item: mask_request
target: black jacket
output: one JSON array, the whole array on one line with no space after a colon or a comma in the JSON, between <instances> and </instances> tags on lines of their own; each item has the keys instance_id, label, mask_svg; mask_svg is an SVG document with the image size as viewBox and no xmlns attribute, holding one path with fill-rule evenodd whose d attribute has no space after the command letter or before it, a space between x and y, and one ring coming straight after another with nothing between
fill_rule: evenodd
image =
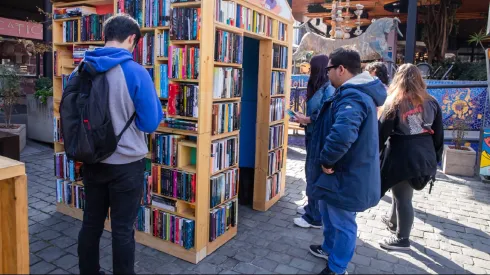
<instances>
[{"instance_id":1,"label":"black jacket","mask_svg":"<svg viewBox=\"0 0 490 275\"><path fill-rule=\"evenodd\" d=\"M430 176L435 176L437 171L437 165L441 161L444 143L444 134L442 120L442 111L437 101L433 98L424 102L423 106L413 108L404 114L405 119L402 119L402 115L398 110L395 116L388 116L384 111L379 120L379 131L381 158L381 196L384 196L385 192L401 181L417 179Z\"/></svg>"}]
</instances>

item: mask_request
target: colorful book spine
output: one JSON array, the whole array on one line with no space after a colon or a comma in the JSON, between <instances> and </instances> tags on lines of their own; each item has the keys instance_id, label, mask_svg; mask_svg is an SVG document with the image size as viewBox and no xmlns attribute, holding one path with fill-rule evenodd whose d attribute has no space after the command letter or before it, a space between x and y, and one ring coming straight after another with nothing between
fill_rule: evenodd
<instances>
[{"instance_id":1,"label":"colorful book spine","mask_svg":"<svg viewBox=\"0 0 490 275\"><path fill-rule=\"evenodd\" d=\"M240 116L241 112L240 103L235 102L233 103L224 103L214 104L212 108L212 134L215 135L234 131L239 130L240 126Z\"/></svg>"},{"instance_id":2,"label":"colorful book spine","mask_svg":"<svg viewBox=\"0 0 490 275\"><path fill-rule=\"evenodd\" d=\"M275 95L284 94L284 87L285 83L286 73L284 72L273 71L272 73L271 88L271 95Z\"/></svg>"},{"instance_id":3,"label":"colorful book spine","mask_svg":"<svg viewBox=\"0 0 490 275\"><path fill-rule=\"evenodd\" d=\"M284 119L284 113L285 99L283 98L271 98L270 108L269 113L269 121L272 122Z\"/></svg>"},{"instance_id":4,"label":"colorful book spine","mask_svg":"<svg viewBox=\"0 0 490 275\"><path fill-rule=\"evenodd\" d=\"M152 190L154 194L159 194L164 196L178 199L189 202L194 203L196 198L196 174L168 168L156 165L152 166L152 173L151 175L153 184L153 188Z\"/></svg>"},{"instance_id":5,"label":"colorful book spine","mask_svg":"<svg viewBox=\"0 0 490 275\"><path fill-rule=\"evenodd\" d=\"M216 30L215 41L215 61L220 62L227 63L242 64L243 60L243 36L233 33L221 30Z\"/></svg>"},{"instance_id":6,"label":"colorful book spine","mask_svg":"<svg viewBox=\"0 0 490 275\"><path fill-rule=\"evenodd\" d=\"M242 69L233 68L215 67L213 75L214 75L213 88L213 98L217 99L222 98L232 98L241 97L242 93Z\"/></svg>"},{"instance_id":7,"label":"colorful book spine","mask_svg":"<svg viewBox=\"0 0 490 275\"><path fill-rule=\"evenodd\" d=\"M218 205L230 199L235 197L237 194L237 189L239 178L239 169L235 168L224 172L210 178L210 208L213 208Z\"/></svg>"},{"instance_id":8,"label":"colorful book spine","mask_svg":"<svg viewBox=\"0 0 490 275\"><path fill-rule=\"evenodd\" d=\"M275 197L275 196L281 192L281 185L282 173L283 172L279 171L278 172L267 178L266 185L266 201L268 201Z\"/></svg>"},{"instance_id":9,"label":"colorful book spine","mask_svg":"<svg viewBox=\"0 0 490 275\"><path fill-rule=\"evenodd\" d=\"M201 11L200 8L173 8L172 11L170 29L170 39L175 40L200 40L201 27L200 22L201 22L200 15Z\"/></svg>"},{"instance_id":10,"label":"colorful book spine","mask_svg":"<svg viewBox=\"0 0 490 275\"><path fill-rule=\"evenodd\" d=\"M211 210L210 209L209 240L211 242L215 240L220 236L227 232L229 230L237 225L237 217L238 203L236 199L222 205Z\"/></svg>"},{"instance_id":11,"label":"colorful book spine","mask_svg":"<svg viewBox=\"0 0 490 275\"><path fill-rule=\"evenodd\" d=\"M199 86L190 84L180 84L172 83L169 88L170 92L168 98L169 106L171 106L168 111L168 116L177 116L197 118L198 116L198 104Z\"/></svg>"},{"instance_id":12,"label":"colorful book spine","mask_svg":"<svg viewBox=\"0 0 490 275\"><path fill-rule=\"evenodd\" d=\"M271 126L269 129L269 150L275 149L283 145L284 139L284 126L282 123L281 125Z\"/></svg>"},{"instance_id":13,"label":"colorful book spine","mask_svg":"<svg viewBox=\"0 0 490 275\"><path fill-rule=\"evenodd\" d=\"M78 181L82 180L82 169L83 164L80 162L76 162L67 158L66 154L63 151L54 155L55 172L55 176L60 179L63 179L71 181Z\"/></svg>"},{"instance_id":14,"label":"colorful book spine","mask_svg":"<svg viewBox=\"0 0 490 275\"><path fill-rule=\"evenodd\" d=\"M210 169L212 175L218 172L236 165L238 161L238 137L231 137L229 138L213 141L211 144L211 165Z\"/></svg>"},{"instance_id":15,"label":"colorful book spine","mask_svg":"<svg viewBox=\"0 0 490 275\"><path fill-rule=\"evenodd\" d=\"M161 64L160 67L160 72L158 81L159 85L159 90L158 88L159 93L159 97L164 98L168 98L169 96L169 87L168 72L168 68L167 64Z\"/></svg>"},{"instance_id":16,"label":"colorful book spine","mask_svg":"<svg viewBox=\"0 0 490 275\"><path fill-rule=\"evenodd\" d=\"M288 49L289 48L275 44L273 46L273 68L286 69L287 69L288 65Z\"/></svg>"},{"instance_id":17,"label":"colorful book spine","mask_svg":"<svg viewBox=\"0 0 490 275\"><path fill-rule=\"evenodd\" d=\"M199 75L199 58L200 50L198 47L186 46L180 47L182 46L169 46L169 59L168 64L169 68L168 73L169 78L178 79L198 79Z\"/></svg>"},{"instance_id":18,"label":"colorful book spine","mask_svg":"<svg viewBox=\"0 0 490 275\"><path fill-rule=\"evenodd\" d=\"M157 133L152 136L152 162L155 163L162 164L168 166L175 167L177 164L177 143L185 137L179 135L175 135L161 134Z\"/></svg>"},{"instance_id":19,"label":"colorful book spine","mask_svg":"<svg viewBox=\"0 0 490 275\"><path fill-rule=\"evenodd\" d=\"M282 169L283 159L283 149L278 149L268 153L268 175L271 175L281 170Z\"/></svg>"}]
</instances>

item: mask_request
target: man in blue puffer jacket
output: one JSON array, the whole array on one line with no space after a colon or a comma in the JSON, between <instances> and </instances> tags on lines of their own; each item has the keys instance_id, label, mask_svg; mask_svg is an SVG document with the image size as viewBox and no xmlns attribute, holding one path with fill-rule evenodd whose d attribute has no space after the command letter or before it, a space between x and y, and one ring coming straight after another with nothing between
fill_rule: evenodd
<instances>
[{"instance_id":1,"label":"man in blue puffer jacket","mask_svg":"<svg viewBox=\"0 0 490 275\"><path fill-rule=\"evenodd\" d=\"M352 258L355 250L357 233L356 214L376 205L380 198L380 174L377 107L383 105L386 98L386 89L379 79L373 77L367 72L361 73L361 60L357 51L340 48L331 53L328 69L330 81L336 89L335 94L324 103L313 132L311 141L314 153L308 157L310 164L306 169L307 181L314 182L312 196L318 200L324 228L324 244L310 246L310 252L314 255L328 260L327 266L320 274L344 274L348 264Z\"/></svg>"}]
</instances>

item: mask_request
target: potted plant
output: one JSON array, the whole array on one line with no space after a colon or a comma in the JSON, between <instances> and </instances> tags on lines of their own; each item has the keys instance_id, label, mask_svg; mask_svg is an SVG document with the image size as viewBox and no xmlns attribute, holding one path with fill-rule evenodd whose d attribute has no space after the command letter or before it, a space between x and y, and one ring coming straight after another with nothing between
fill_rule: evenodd
<instances>
[{"instance_id":1,"label":"potted plant","mask_svg":"<svg viewBox=\"0 0 490 275\"><path fill-rule=\"evenodd\" d=\"M453 139L454 145L445 145L443 154L442 163L443 173L453 175L472 177L475 175L476 156L476 152L469 146L464 146L466 132L468 127L467 126L467 122L463 119L459 119L455 121L453 128Z\"/></svg>"},{"instance_id":2,"label":"potted plant","mask_svg":"<svg viewBox=\"0 0 490 275\"><path fill-rule=\"evenodd\" d=\"M51 79L46 77L41 77L35 81L35 93L32 95L27 95L27 117L28 115L27 134L28 138L44 142L53 142L53 83Z\"/></svg>"},{"instance_id":3,"label":"potted plant","mask_svg":"<svg viewBox=\"0 0 490 275\"><path fill-rule=\"evenodd\" d=\"M0 123L0 131L7 132L18 135L19 137L19 150L22 151L26 144L26 126L23 124L13 124L11 120L12 120L12 115L19 98L22 95L20 86L21 84L21 78L17 73L14 68L6 65L0 65L0 107L4 117L4 123Z\"/></svg>"}]
</instances>

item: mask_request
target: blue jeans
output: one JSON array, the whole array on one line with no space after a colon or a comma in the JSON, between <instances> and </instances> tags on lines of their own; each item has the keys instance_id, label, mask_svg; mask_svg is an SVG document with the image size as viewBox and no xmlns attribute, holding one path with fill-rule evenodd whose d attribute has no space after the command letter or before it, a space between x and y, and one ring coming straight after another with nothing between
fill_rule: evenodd
<instances>
[{"instance_id":1,"label":"blue jeans","mask_svg":"<svg viewBox=\"0 0 490 275\"><path fill-rule=\"evenodd\" d=\"M355 252L357 233L356 213L343 210L330 205L325 201L319 201L319 206L323 222L324 232L324 242L321 249L329 254L328 265L330 270L338 274L342 274L346 271L348 264L351 260Z\"/></svg>"},{"instance_id":2,"label":"blue jeans","mask_svg":"<svg viewBox=\"0 0 490 275\"><path fill-rule=\"evenodd\" d=\"M302 217L302 218L310 224L317 226L322 226L322 221L320 212L319 207L319 201L308 198L308 201L306 206L304 207L305 213Z\"/></svg>"},{"instance_id":3,"label":"blue jeans","mask_svg":"<svg viewBox=\"0 0 490 275\"><path fill-rule=\"evenodd\" d=\"M78 239L78 250L80 274L99 274L100 269L99 260L99 247L100 239L109 208L111 221L112 235L113 267L114 274L135 274L134 267L135 255L134 225L142 197L145 163L141 160L129 164L115 165L101 163L90 165L84 165L84 174L85 198L86 202L84 211L82 227Z\"/></svg>"}]
</instances>

